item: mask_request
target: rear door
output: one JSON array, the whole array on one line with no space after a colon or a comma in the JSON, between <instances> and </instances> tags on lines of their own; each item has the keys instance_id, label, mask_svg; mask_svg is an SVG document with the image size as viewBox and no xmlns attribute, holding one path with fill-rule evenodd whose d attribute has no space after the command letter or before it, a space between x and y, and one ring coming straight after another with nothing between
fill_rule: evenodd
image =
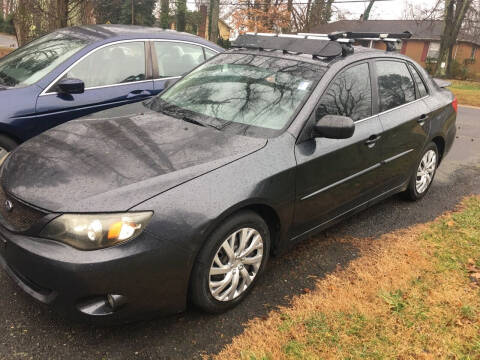
<instances>
[{"instance_id":1,"label":"rear door","mask_svg":"<svg viewBox=\"0 0 480 360\"><path fill-rule=\"evenodd\" d=\"M381 155L377 141L382 131L378 117L373 114L370 63L366 61L353 65L339 73L331 82L322 96L316 110L320 116L328 114L350 116L355 122L355 132L350 139L338 139L316 138L307 140L296 145L295 154L297 161L296 183L297 187L293 237L299 236L326 223L343 213L365 202L380 192L378 177L380 169Z\"/></svg>"},{"instance_id":2,"label":"rear door","mask_svg":"<svg viewBox=\"0 0 480 360\"><path fill-rule=\"evenodd\" d=\"M212 50L196 44L173 41L159 40L157 41L152 41L152 54L153 66L154 88L155 93L159 93L164 89L166 81L170 79L177 79L205 61L217 53Z\"/></svg>"},{"instance_id":3,"label":"rear door","mask_svg":"<svg viewBox=\"0 0 480 360\"><path fill-rule=\"evenodd\" d=\"M149 62L145 49L145 41L127 41L101 47L93 51L74 65L61 76L59 80L63 78L74 78L81 79L85 84L85 92L81 94L60 94L55 84L46 89L38 98L36 109L38 119L34 124L39 132L69 120L108 108L142 100L153 96L153 82Z\"/></svg>"},{"instance_id":4,"label":"rear door","mask_svg":"<svg viewBox=\"0 0 480 360\"><path fill-rule=\"evenodd\" d=\"M401 60L380 59L375 61L375 75L377 80L379 116L384 131L382 135L381 148L384 166L382 166L381 179L389 189L400 185L410 178L413 167L425 144L429 128L429 109L423 100L426 89L420 89L414 80L407 63Z\"/></svg>"}]
</instances>

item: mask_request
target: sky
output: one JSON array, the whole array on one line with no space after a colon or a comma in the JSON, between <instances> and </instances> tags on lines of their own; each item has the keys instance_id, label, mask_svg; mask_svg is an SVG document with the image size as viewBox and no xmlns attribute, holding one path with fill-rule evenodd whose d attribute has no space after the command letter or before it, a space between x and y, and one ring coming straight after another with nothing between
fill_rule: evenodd
<instances>
[{"instance_id":1,"label":"sky","mask_svg":"<svg viewBox=\"0 0 480 360\"><path fill-rule=\"evenodd\" d=\"M401 19L408 2L409 3L417 6L426 7L431 7L435 4L437 0L392 0L390 1L380 1L375 3L370 14L370 19ZM358 19L369 3L358 3L334 4L340 11L348 11L351 15L347 18ZM339 2L346 0L335 0Z\"/></svg>"}]
</instances>

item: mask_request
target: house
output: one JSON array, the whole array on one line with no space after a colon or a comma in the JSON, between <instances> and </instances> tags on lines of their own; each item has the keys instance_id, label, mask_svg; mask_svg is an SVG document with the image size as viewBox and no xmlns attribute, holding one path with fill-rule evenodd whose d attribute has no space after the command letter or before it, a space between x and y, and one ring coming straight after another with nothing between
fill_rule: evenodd
<instances>
[{"instance_id":1,"label":"house","mask_svg":"<svg viewBox=\"0 0 480 360\"><path fill-rule=\"evenodd\" d=\"M4 56L18 47L17 40L15 36L10 34L0 33L0 58Z\"/></svg>"},{"instance_id":2,"label":"house","mask_svg":"<svg viewBox=\"0 0 480 360\"><path fill-rule=\"evenodd\" d=\"M408 31L413 35L409 40L404 40L398 47L398 51L410 57L426 68L437 59L440 48L440 41L444 26L443 21L434 21L426 20L422 21L412 20L369 20L365 21L357 20L342 20L330 23L314 26L311 32L324 34L339 31L393 33L400 33ZM480 39L476 39L462 32L458 38L453 50L453 59L466 69L472 78L480 79L480 62L476 57L477 50L480 46ZM386 48L384 42L370 41L361 41L360 45L382 49Z\"/></svg>"}]
</instances>

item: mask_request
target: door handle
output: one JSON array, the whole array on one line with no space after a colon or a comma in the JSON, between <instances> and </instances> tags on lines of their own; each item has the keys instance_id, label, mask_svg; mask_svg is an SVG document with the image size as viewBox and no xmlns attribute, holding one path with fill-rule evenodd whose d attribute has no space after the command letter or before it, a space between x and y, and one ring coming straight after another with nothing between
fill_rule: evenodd
<instances>
[{"instance_id":1,"label":"door handle","mask_svg":"<svg viewBox=\"0 0 480 360\"><path fill-rule=\"evenodd\" d=\"M127 94L126 98L129 99L139 97L150 96L151 94L149 91L145 90L133 90L133 91L128 94Z\"/></svg>"},{"instance_id":2,"label":"door handle","mask_svg":"<svg viewBox=\"0 0 480 360\"><path fill-rule=\"evenodd\" d=\"M430 116L426 114L422 114L417 120L418 123L422 126L429 117Z\"/></svg>"},{"instance_id":3,"label":"door handle","mask_svg":"<svg viewBox=\"0 0 480 360\"><path fill-rule=\"evenodd\" d=\"M371 148L375 146L376 142L382 137L379 135L371 135L365 142L366 145Z\"/></svg>"}]
</instances>

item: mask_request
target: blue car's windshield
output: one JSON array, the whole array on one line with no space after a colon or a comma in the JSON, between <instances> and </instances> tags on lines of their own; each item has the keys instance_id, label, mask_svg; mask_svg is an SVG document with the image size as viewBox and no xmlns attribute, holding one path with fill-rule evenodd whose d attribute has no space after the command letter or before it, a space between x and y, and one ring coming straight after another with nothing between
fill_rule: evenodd
<instances>
[{"instance_id":1,"label":"blue car's windshield","mask_svg":"<svg viewBox=\"0 0 480 360\"><path fill-rule=\"evenodd\" d=\"M161 111L165 109L170 112L196 116L203 121L218 128L246 126L277 131L284 128L295 113L297 109L310 93L325 72L325 67L307 62L278 57L235 53L225 53L217 56L213 59L195 70L183 78L153 102L152 109Z\"/></svg>"},{"instance_id":2,"label":"blue car's windshield","mask_svg":"<svg viewBox=\"0 0 480 360\"><path fill-rule=\"evenodd\" d=\"M0 85L11 87L19 87L31 85L41 79L56 67L88 44L89 40L84 38L76 37L73 35L60 32L54 32L40 38L22 47L0 60Z\"/></svg>"}]
</instances>

